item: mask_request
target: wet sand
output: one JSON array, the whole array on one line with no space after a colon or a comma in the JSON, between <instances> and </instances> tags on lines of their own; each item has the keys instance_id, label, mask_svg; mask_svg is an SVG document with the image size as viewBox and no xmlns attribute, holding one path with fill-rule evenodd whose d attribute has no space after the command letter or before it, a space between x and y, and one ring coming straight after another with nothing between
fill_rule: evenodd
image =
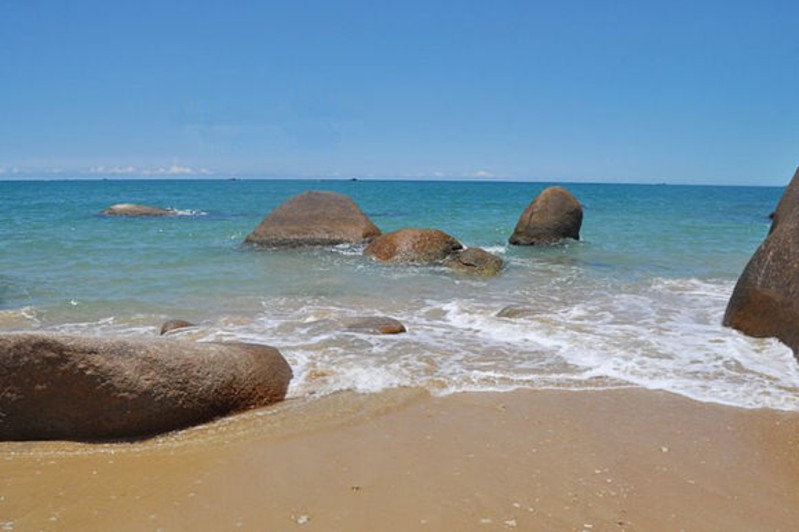
<instances>
[{"instance_id":1,"label":"wet sand","mask_svg":"<svg viewBox=\"0 0 799 532\"><path fill-rule=\"evenodd\" d=\"M0 442L0 530L66 531L81 530L236 530L405 531L412 530L659 531L663 530L716 531L795 530L799 521L799 413L747 410L700 403L673 395L636 389L594 392L556 391L468 394L434 398L419 390L403 389L376 395L339 394L312 401L297 400L151 440L116 444L85 444L65 442Z\"/></svg>"}]
</instances>

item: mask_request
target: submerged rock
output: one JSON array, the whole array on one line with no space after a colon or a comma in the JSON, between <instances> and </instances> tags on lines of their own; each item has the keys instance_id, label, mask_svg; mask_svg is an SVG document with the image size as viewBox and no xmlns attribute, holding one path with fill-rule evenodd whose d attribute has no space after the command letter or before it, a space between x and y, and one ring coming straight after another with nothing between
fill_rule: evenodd
<instances>
[{"instance_id":1,"label":"submerged rock","mask_svg":"<svg viewBox=\"0 0 799 532\"><path fill-rule=\"evenodd\" d=\"M729 301L722 323L753 337L776 337L791 348L799 361L799 168L796 172L784 193L775 212L769 234L754 254L740 276Z\"/></svg>"},{"instance_id":2,"label":"submerged rock","mask_svg":"<svg viewBox=\"0 0 799 532\"><path fill-rule=\"evenodd\" d=\"M268 346L242 343L199 343L163 339L131 340L24 333L0 335L0 440L37 440L52 439L93 440L147 436L204 422L223 415L273 403L284 398L293 373L278 350Z\"/></svg>"},{"instance_id":3,"label":"submerged rock","mask_svg":"<svg viewBox=\"0 0 799 532\"><path fill-rule=\"evenodd\" d=\"M446 267L462 273L479 276L494 276L500 273L504 265L504 261L499 257L479 248L472 247L452 255L445 260L443 264Z\"/></svg>"},{"instance_id":4,"label":"submerged rock","mask_svg":"<svg viewBox=\"0 0 799 532\"><path fill-rule=\"evenodd\" d=\"M428 229L406 228L377 237L364 249L364 254L382 262L429 264L441 262L456 251L462 249L462 244L452 237L441 231L434 229Z\"/></svg>"},{"instance_id":5,"label":"submerged rock","mask_svg":"<svg viewBox=\"0 0 799 532\"><path fill-rule=\"evenodd\" d=\"M363 317L345 318L337 321L347 331L359 332L371 334L396 334L408 332L405 327L400 321L393 318L382 316L361 316Z\"/></svg>"},{"instance_id":6,"label":"submerged rock","mask_svg":"<svg viewBox=\"0 0 799 532\"><path fill-rule=\"evenodd\" d=\"M367 334L396 334L408 332L401 322L393 318L384 316L359 316L355 317L324 319L309 323L312 334L342 330L348 332L353 332Z\"/></svg>"},{"instance_id":7,"label":"submerged rock","mask_svg":"<svg viewBox=\"0 0 799 532\"><path fill-rule=\"evenodd\" d=\"M190 322L178 319L173 320L169 320L163 323L160 330L160 335L163 335L171 331L184 328L193 327L196 325Z\"/></svg>"},{"instance_id":8,"label":"submerged rock","mask_svg":"<svg viewBox=\"0 0 799 532\"><path fill-rule=\"evenodd\" d=\"M159 207L131 204L116 204L107 208L100 213L101 215L114 216L149 217L156 217L177 215L177 211L171 209L167 209Z\"/></svg>"},{"instance_id":9,"label":"submerged rock","mask_svg":"<svg viewBox=\"0 0 799 532\"><path fill-rule=\"evenodd\" d=\"M495 315L498 317L514 319L513 318L527 317L536 315L536 311L534 308L517 305L509 305L503 308Z\"/></svg>"},{"instance_id":10,"label":"submerged rock","mask_svg":"<svg viewBox=\"0 0 799 532\"><path fill-rule=\"evenodd\" d=\"M351 199L345 195L326 191L309 191L291 198L273 210L245 239L245 243L266 247L330 246L347 243L356 244L363 243L382 233Z\"/></svg>"},{"instance_id":11,"label":"submerged rock","mask_svg":"<svg viewBox=\"0 0 799 532\"><path fill-rule=\"evenodd\" d=\"M540 245L553 244L567 238L578 240L583 216L582 206L574 196L564 188L557 186L547 188L541 192L529 206L523 211L509 240L511 245Z\"/></svg>"}]
</instances>

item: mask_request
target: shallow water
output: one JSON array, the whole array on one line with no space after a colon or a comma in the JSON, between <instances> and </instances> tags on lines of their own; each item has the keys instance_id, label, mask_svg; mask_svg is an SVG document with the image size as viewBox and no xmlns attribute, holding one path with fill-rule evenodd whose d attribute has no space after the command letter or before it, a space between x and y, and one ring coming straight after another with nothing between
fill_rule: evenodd
<instances>
[{"instance_id":1,"label":"shallow water","mask_svg":"<svg viewBox=\"0 0 799 532\"><path fill-rule=\"evenodd\" d=\"M527 183L242 181L130 181L0 182L0 331L40 330L95 335L155 336L164 319L183 318L199 326L173 335L198 340L239 340L268 343L279 348L296 371L290 394L296 397L348 389L371 392L398 386L420 386L438 394L464 390L505 390L521 387L578 389L635 386L667 390L697 399L740 406L799 410L799 370L790 350L775 341L748 338L719 324L737 276L768 230L768 217L782 192L780 188L607 185L566 185L586 207L581 241L547 248L518 248L505 245L520 212L547 184ZM471 279L434 267L382 266L362 257L359 249L345 246L330 250L254 251L240 246L245 236L275 205L309 188L348 193L384 232L408 226L440 228L470 246L479 245L506 258L508 268L496 279ZM327 318L388 314L406 323L407 335L375 336L346 332L314 323ZM96 215L108 205L124 201L179 208L184 216L150 219L107 218ZM524 309L517 318L498 317L496 313L510 304Z\"/></svg>"}]
</instances>

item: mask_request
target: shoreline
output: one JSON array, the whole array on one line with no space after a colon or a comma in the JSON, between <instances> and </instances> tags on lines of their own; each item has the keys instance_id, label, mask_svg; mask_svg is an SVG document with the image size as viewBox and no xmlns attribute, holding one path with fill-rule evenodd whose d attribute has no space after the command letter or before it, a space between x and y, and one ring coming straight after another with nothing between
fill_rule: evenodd
<instances>
[{"instance_id":1,"label":"shoreline","mask_svg":"<svg viewBox=\"0 0 799 532\"><path fill-rule=\"evenodd\" d=\"M532 391L461 393L436 398L419 389L397 389L377 394L339 393L311 400L297 399L149 440L129 443L1 442L0 524L11 530L404 530L781 530L791 530L799 517L799 412L745 409L698 402L665 392L636 389L593 391Z\"/></svg>"}]
</instances>

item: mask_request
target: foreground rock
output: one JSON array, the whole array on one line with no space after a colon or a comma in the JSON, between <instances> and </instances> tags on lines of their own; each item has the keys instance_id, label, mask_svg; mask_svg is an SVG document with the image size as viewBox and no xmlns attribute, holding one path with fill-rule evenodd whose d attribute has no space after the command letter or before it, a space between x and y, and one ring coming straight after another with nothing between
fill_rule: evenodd
<instances>
[{"instance_id":1,"label":"foreground rock","mask_svg":"<svg viewBox=\"0 0 799 532\"><path fill-rule=\"evenodd\" d=\"M178 319L170 320L163 323L160 330L160 335L163 335L171 331L191 327L195 327L195 324L187 321Z\"/></svg>"},{"instance_id":2,"label":"foreground rock","mask_svg":"<svg viewBox=\"0 0 799 532\"><path fill-rule=\"evenodd\" d=\"M175 210L158 207L133 204L115 204L103 210L100 214L104 215L113 216L151 217L171 216L178 214Z\"/></svg>"},{"instance_id":3,"label":"foreground rock","mask_svg":"<svg viewBox=\"0 0 799 532\"><path fill-rule=\"evenodd\" d=\"M309 191L288 200L276 208L246 237L245 242L265 247L292 247L336 245L345 243L360 244L382 233L351 199L343 194L321 191Z\"/></svg>"},{"instance_id":4,"label":"foreground rock","mask_svg":"<svg viewBox=\"0 0 799 532\"><path fill-rule=\"evenodd\" d=\"M223 415L280 401L285 396L292 372L282 355L274 348L262 345L238 343L199 343L160 339L146 340L107 339L37 334L0 334L0 440L68 439L75 440L91 440L145 436L201 423Z\"/></svg>"},{"instance_id":5,"label":"foreground rock","mask_svg":"<svg viewBox=\"0 0 799 532\"><path fill-rule=\"evenodd\" d=\"M544 245L557 243L564 239L569 238L578 240L583 216L582 206L576 198L564 188L556 186L544 189L524 211L520 217L513 233L509 239L509 243L513 245Z\"/></svg>"},{"instance_id":6,"label":"foreground rock","mask_svg":"<svg viewBox=\"0 0 799 532\"><path fill-rule=\"evenodd\" d=\"M478 276L494 276L500 273L504 265L503 259L480 248L469 248L463 251L458 252L446 259L443 264L446 267L462 273Z\"/></svg>"},{"instance_id":7,"label":"foreground rock","mask_svg":"<svg viewBox=\"0 0 799 532\"><path fill-rule=\"evenodd\" d=\"M779 202L769 234L750 260L739 278L727 307L723 323L753 337L775 337L793 349L795 358L799 359L799 168Z\"/></svg>"},{"instance_id":8,"label":"foreground rock","mask_svg":"<svg viewBox=\"0 0 799 532\"><path fill-rule=\"evenodd\" d=\"M364 254L382 262L428 264L439 263L463 247L459 241L443 232L435 229L424 229L408 228L385 234L374 239L364 250Z\"/></svg>"}]
</instances>

